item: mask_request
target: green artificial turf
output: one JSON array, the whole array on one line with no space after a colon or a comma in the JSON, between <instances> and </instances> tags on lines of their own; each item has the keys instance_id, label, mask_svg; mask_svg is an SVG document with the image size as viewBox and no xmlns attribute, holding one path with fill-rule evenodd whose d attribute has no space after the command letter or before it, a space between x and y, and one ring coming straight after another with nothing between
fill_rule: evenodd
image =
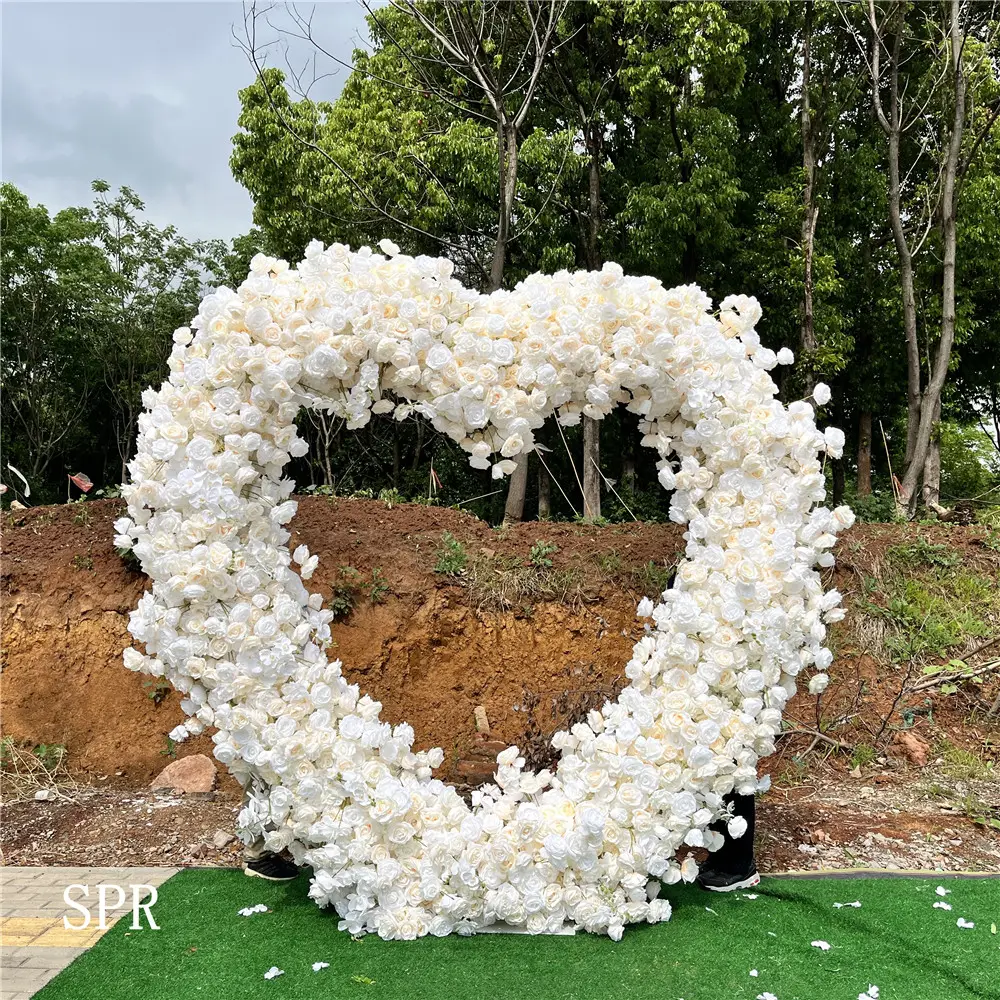
<instances>
[{"instance_id":1,"label":"green artificial turf","mask_svg":"<svg viewBox=\"0 0 1000 1000\"><path fill-rule=\"evenodd\" d=\"M853 1000L872 983L879 987L881 1000L998 1000L1000 996L1000 937L990 927L1000 921L1000 879L939 879L763 880L752 900L744 894L710 894L688 885L669 889L675 916L666 924L627 927L622 942L585 934L551 937L499 934L387 943L371 935L358 940L336 930L336 917L308 901L306 878L276 886L229 870L187 870L162 885L153 913L162 930L131 930L125 918L37 995L40 1000L167 1000L319 997L398 1000L753 1000L767 990L781 1000ZM951 911L933 908L939 883L950 889ZM265 902L271 911L242 918L237 909ZM834 908L833 902L862 901L862 908ZM285 973L267 981L263 974L274 964ZM970 931L955 926L959 916L976 923ZM826 953L810 945L818 938L831 944ZM329 969L311 971L315 961L329 962Z\"/></svg>"}]
</instances>

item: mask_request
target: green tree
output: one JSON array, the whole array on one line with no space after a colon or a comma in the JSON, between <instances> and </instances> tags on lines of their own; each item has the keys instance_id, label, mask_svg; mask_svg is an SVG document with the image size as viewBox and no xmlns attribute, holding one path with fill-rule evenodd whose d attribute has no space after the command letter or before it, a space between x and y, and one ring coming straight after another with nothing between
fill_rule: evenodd
<instances>
[{"instance_id":1,"label":"green tree","mask_svg":"<svg viewBox=\"0 0 1000 1000\"><path fill-rule=\"evenodd\" d=\"M45 477L59 477L56 460L69 444L87 432L76 419L97 391L98 374L90 363L88 340L99 324L98 304L107 274L105 261L93 243L94 227L84 210L67 209L51 217L43 205L31 205L25 194L7 182L0 187L0 261L2 265L2 412L6 461L23 471L36 497L55 499Z\"/></svg>"},{"instance_id":2,"label":"green tree","mask_svg":"<svg viewBox=\"0 0 1000 1000\"><path fill-rule=\"evenodd\" d=\"M89 342L97 357L119 458L122 483L127 477L126 465L133 453L137 419L142 409L141 394L145 388L162 380L172 343L172 331L192 319L203 293L214 247L204 242L190 242L178 234L174 225L161 229L141 217L145 205L134 191L124 186L113 197L108 183L98 179L91 186L96 195L94 207L86 213L93 239L105 262L105 275L97 307L98 321Z\"/></svg>"}]
</instances>

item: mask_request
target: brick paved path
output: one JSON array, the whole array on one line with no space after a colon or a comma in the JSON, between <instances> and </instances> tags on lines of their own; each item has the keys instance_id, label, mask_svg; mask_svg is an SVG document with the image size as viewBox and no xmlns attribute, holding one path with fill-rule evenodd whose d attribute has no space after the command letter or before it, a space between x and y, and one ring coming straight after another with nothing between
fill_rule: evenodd
<instances>
[{"instance_id":1,"label":"brick paved path","mask_svg":"<svg viewBox=\"0 0 1000 1000\"><path fill-rule=\"evenodd\" d=\"M130 884L159 886L179 869L167 868L1 867L0 872L0 1000L26 1000L90 946L120 917L130 915L132 903ZM67 929L64 925L64 915L76 927L83 922L83 914L66 904L63 893L68 885L81 884L89 887L89 895L84 897L78 889L71 896L91 909L91 921L86 929ZM101 884L121 886L126 899L119 909L111 910L109 905L117 900L117 894L111 889L107 894L109 909L105 931L98 927L98 888Z\"/></svg>"}]
</instances>

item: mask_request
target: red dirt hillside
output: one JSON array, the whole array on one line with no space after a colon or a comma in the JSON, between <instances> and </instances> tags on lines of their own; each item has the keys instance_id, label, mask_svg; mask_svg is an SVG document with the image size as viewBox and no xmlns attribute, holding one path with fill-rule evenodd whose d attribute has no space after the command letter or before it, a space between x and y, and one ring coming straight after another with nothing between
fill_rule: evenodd
<instances>
[{"instance_id":1,"label":"red dirt hillside","mask_svg":"<svg viewBox=\"0 0 1000 1000\"><path fill-rule=\"evenodd\" d=\"M636 524L593 527L574 524L529 523L496 530L463 511L407 504L389 506L379 501L302 498L293 524L293 544L304 542L321 558L313 583L340 613L332 630L347 676L384 703L386 718L413 724L418 746L444 746L449 770L474 744L474 707L484 705L495 738L544 752L545 735L621 689L623 667L642 625L633 616L638 597L661 590L683 543L677 525ZM148 581L119 558L112 545L112 523L124 510L120 501L93 501L16 512L4 516L2 597L4 734L20 741L66 745L70 769L87 776L125 771L125 781L144 783L165 764L165 734L182 719L176 693L157 690L155 681L122 668L128 616ZM833 629L833 681L823 709L825 732L848 745L872 743L905 678L898 637L912 633L895 602L896 571L924 582L931 602L949 574L972 580L960 624L969 634L933 639L948 646L944 660L978 649L997 629L996 580L1000 574L1000 554L983 528L859 525L843 536L832 581L847 595L848 618ZM995 697L995 673L986 673L983 685L965 685L948 699L934 689L898 698L892 728L899 726L898 711L917 706L909 720L926 744L944 734L973 753L996 744L996 729L981 711L970 727L968 706ZM815 728L815 699L800 695L789 713L800 725ZM180 754L212 751L208 735L183 745ZM938 660L936 650L913 648L908 661ZM936 698L931 716L923 705Z\"/></svg>"}]
</instances>

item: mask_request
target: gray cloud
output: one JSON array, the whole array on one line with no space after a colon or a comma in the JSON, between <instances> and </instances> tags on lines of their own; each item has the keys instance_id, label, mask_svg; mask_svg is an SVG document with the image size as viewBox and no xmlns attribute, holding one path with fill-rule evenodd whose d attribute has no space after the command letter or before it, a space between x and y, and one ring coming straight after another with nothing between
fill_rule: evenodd
<instances>
[{"instance_id":1,"label":"gray cloud","mask_svg":"<svg viewBox=\"0 0 1000 1000\"><path fill-rule=\"evenodd\" d=\"M122 100L99 93L78 94L58 103L41 99L20 79L6 85L3 121L5 166L16 175L32 179L56 189L62 186L73 187L83 178L115 178L116 183L126 183L141 189L141 194L150 199L179 195L195 177L194 167L179 149L171 147L170 138L183 132L183 109L171 106L149 94L128 95Z\"/></svg>"},{"instance_id":2,"label":"gray cloud","mask_svg":"<svg viewBox=\"0 0 1000 1000\"><path fill-rule=\"evenodd\" d=\"M159 225L174 223L185 236L229 238L250 228L252 207L248 195L232 178L228 162L239 113L238 90L253 81L253 71L233 41L231 27L242 22L241 3L67 3L25 2L3 4L2 175L51 210L92 201L90 182L99 176L115 187L128 184L146 203L148 216ZM346 60L364 26L363 13L355 3L326 3L316 10L317 35ZM331 83L336 92L347 74L342 70Z\"/></svg>"}]
</instances>

